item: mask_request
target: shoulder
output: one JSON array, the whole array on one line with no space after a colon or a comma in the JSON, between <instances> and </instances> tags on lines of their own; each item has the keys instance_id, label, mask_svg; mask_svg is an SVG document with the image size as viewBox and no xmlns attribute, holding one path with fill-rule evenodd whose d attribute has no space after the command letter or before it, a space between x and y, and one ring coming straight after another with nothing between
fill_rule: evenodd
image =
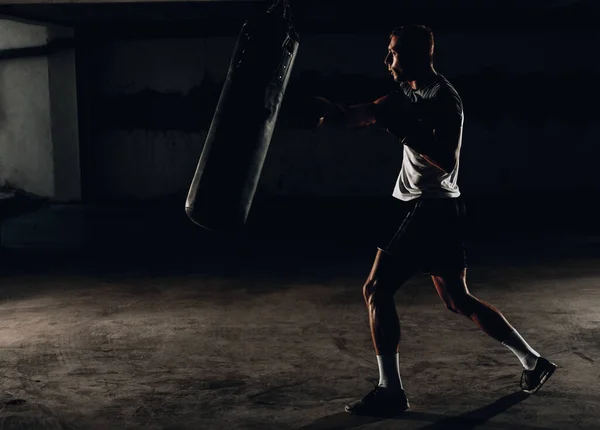
<instances>
[{"instance_id":1,"label":"shoulder","mask_svg":"<svg viewBox=\"0 0 600 430\"><path fill-rule=\"evenodd\" d=\"M441 105L451 106L455 107L458 112L462 114L463 108L463 104L462 99L456 89L449 80L442 75L438 75L439 77L437 84L432 88L432 92L431 99L440 104Z\"/></svg>"},{"instance_id":2,"label":"shoulder","mask_svg":"<svg viewBox=\"0 0 600 430\"><path fill-rule=\"evenodd\" d=\"M405 95L408 96L411 94L412 90L411 86L406 82L401 82L399 85L399 90L396 90L401 92Z\"/></svg>"},{"instance_id":3,"label":"shoulder","mask_svg":"<svg viewBox=\"0 0 600 430\"><path fill-rule=\"evenodd\" d=\"M438 75L438 81L436 86L435 84L435 96L446 97L450 97L458 100L462 100L457 90L453 84L446 78L442 75Z\"/></svg>"}]
</instances>

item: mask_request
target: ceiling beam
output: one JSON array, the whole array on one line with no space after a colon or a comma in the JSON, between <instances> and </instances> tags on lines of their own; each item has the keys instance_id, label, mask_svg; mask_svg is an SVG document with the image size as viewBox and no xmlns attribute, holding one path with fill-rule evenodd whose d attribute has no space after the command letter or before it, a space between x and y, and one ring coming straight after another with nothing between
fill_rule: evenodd
<instances>
[{"instance_id":1,"label":"ceiling beam","mask_svg":"<svg viewBox=\"0 0 600 430\"><path fill-rule=\"evenodd\" d=\"M559 8L516 9L512 8L491 8L461 9L456 7L436 8L401 8L398 3L387 3L383 6L376 0L372 8L365 8L348 2L344 8L336 8L333 1L302 0L296 2L292 9L294 22L301 33L321 34L366 33L370 34L387 33L391 28L404 22L420 22L431 26L436 30L468 32L488 32L535 31L542 28L552 29L568 28L597 29L600 8L589 3L582 5L577 2L570 6ZM272 2L250 0L184 1L172 0L168 2L103 4L46 4L0 5L0 14L9 17L81 28L85 27L94 31L104 31L107 37L136 37L168 36L237 35L240 27L246 19L264 10L266 5Z\"/></svg>"}]
</instances>

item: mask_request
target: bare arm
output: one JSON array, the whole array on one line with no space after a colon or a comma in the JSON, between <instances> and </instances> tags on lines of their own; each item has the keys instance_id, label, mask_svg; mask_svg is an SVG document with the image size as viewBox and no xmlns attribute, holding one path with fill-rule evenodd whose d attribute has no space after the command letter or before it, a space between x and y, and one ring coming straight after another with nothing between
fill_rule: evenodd
<instances>
[{"instance_id":1,"label":"bare arm","mask_svg":"<svg viewBox=\"0 0 600 430\"><path fill-rule=\"evenodd\" d=\"M408 132L404 144L417 152L429 162L446 173L451 172L455 167L457 160L457 145L460 134L460 128L455 128L451 131L449 130L442 133L438 132L438 129L432 129L426 126L415 125L412 130Z\"/></svg>"},{"instance_id":2,"label":"bare arm","mask_svg":"<svg viewBox=\"0 0 600 430\"><path fill-rule=\"evenodd\" d=\"M446 173L452 171L457 161L457 151L462 135L463 118L462 113L462 102L456 95L449 92L444 92L428 103L415 108L405 105L400 111L395 105L390 109L385 109L378 121L387 131L400 139L402 143L417 152L430 163Z\"/></svg>"},{"instance_id":3,"label":"bare arm","mask_svg":"<svg viewBox=\"0 0 600 430\"><path fill-rule=\"evenodd\" d=\"M463 121L462 110L462 102L453 94L442 94L436 103L435 111L416 116L406 123L405 139L403 143L420 154L431 163L446 173L452 172L457 161L457 150L461 142Z\"/></svg>"},{"instance_id":4,"label":"bare arm","mask_svg":"<svg viewBox=\"0 0 600 430\"><path fill-rule=\"evenodd\" d=\"M327 112L321 120L321 124L354 127L359 127L377 124L401 140L406 145L424 157L430 163L446 173L452 171L456 163L457 150L462 134L462 107L460 99L450 94L440 94L432 110L416 111L403 92L397 91L386 95L370 103L346 106L332 103L325 99L319 99L327 105Z\"/></svg>"},{"instance_id":5,"label":"bare arm","mask_svg":"<svg viewBox=\"0 0 600 430\"><path fill-rule=\"evenodd\" d=\"M372 102L361 104L347 106L340 104L334 104L325 99L319 98L323 103L328 104L328 111L324 116L321 123L327 125L339 125L351 127L361 127L375 124L381 108L390 95L388 94Z\"/></svg>"}]
</instances>

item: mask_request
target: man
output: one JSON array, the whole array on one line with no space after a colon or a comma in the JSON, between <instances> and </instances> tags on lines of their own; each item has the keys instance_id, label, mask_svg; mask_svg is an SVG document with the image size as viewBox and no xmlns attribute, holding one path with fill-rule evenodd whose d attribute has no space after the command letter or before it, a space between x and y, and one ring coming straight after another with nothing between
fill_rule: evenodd
<instances>
[{"instance_id":1,"label":"man","mask_svg":"<svg viewBox=\"0 0 600 430\"><path fill-rule=\"evenodd\" d=\"M503 344L515 354L524 368L520 384L523 392L534 394L553 373L557 366L541 356L532 348L494 307L470 294L466 284L466 263L461 226L465 214L457 183L464 117L461 98L451 83L433 68L434 41L432 31L425 26L413 25L395 28L390 35L385 65L399 86L398 90L367 104L348 106L335 105L324 99L319 100L326 109L319 113L318 125L341 124L352 127L379 125L398 138L404 146L402 166L392 196L407 208L408 213L389 241L378 248L372 268L363 288L380 375L379 384L363 398L346 406L346 412L364 415L386 415L400 413L409 407L400 375L399 356L400 326L393 297L398 288L418 271L430 275L440 298L449 310L469 318L487 334Z\"/></svg>"}]
</instances>

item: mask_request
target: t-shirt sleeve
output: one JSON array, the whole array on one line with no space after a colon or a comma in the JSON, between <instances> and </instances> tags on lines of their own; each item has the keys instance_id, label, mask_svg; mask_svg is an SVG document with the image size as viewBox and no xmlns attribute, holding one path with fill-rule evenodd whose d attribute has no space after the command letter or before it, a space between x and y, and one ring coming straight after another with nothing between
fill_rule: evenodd
<instances>
[{"instance_id":1,"label":"t-shirt sleeve","mask_svg":"<svg viewBox=\"0 0 600 430\"><path fill-rule=\"evenodd\" d=\"M463 119L464 121L462 101L458 95L453 91L443 89L434 98L431 106L433 110L431 118L432 122L432 126L436 140L445 147L453 150L458 147L462 133Z\"/></svg>"},{"instance_id":2,"label":"t-shirt sleeve","mask_svg":"<svg viewBox=\"0 0 600 430\"><path fill-rule=\"evenodd\" d=\"M407 123L407 136L402 142L442 169L447 172L451 170L456 161L456 151L461 143L463 122L462 103L457 93L450 88L442 87L431 97L418 104L415 109L416 120Z\"/></svg>"}]
</instances>

